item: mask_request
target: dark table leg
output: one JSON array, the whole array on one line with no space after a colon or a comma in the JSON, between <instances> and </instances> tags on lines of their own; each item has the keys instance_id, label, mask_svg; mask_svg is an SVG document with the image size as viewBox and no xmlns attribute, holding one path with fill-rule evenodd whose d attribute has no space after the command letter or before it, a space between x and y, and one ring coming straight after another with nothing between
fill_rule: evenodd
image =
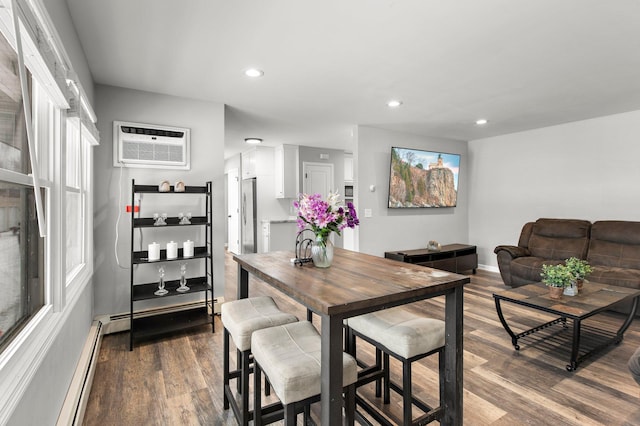
<instances>
[{"instance_id":1,"label":"dark table leg","mask_svg":"<svg viewBox=\"0 0 640 426\"><path fill-rule=\"evenodd\" d=\"M321 394L321 424L325 426L339 425L343 424L342 417L342 378L343 374L342 363L342 318L323 315L321 321Z\"/></svg>"},{"instance_id":2,"label":"dark table leg","mask_svg":"<svg viewBox=\"0 0 640 426\"><path fill-rule=\"evenodd\" d=\"M512 341L512 344L516 350L521 349L517 343L519 337L511 330L506 321L502 312L500 301L500 299L494 296L495 304L497 313L500 320L504 328L511 337Z\"/></svg>"},{"instance_id":3,"label":"dark table leg","mask_svg":"<svg viewBox=\"0 0 640 426\"><path fill-rule=\"evenodd\" d=\"M463 292L464 290L462 286L458 286L452 291L446 294L445 315L445 349L444 353L445 363L444 402L444 416L441 420L441 425L453 425L458 426L462 425L463 419Z\"/></svg>"},{"instance_id":4,"label":"dark table leg","mask_svg":"<svg viewBox=\"0 0 640 426\"><path fill-rule=\"evenodd\" d=\"M571 355L570 362L566 367L567 371L573 371L577 368L579 351L580 344L581 322L579 319L573 319L573 330L572 351Z\"/></svg>"},{"instance_id":5,"label":"dark table leg","mask_svg":"<svg viewBox=\"0 0 640 426\"><path fill-rule=\"evenodd\" d=\"M248 298L248 288L249 276L248 271L243 268L239 263L238 266L238 271L237 275L238 279L237 290L237 299Z\"/></svg>"}]
</instances>

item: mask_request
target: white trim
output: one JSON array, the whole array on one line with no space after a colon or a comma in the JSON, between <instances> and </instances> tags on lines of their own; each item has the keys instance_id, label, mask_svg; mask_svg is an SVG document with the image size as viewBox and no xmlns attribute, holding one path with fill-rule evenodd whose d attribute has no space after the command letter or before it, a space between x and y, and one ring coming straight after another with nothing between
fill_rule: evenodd
<instances>
[{"instance_id":1,"label":"white trim","mask_svg":"<svg viewBox=\"0 0 640 426\"><path fill-rule=\"evenodd\" d=\"M39 166L37 156L36 142L33 133L32 118L31 101L27 84L27 79L24 61L24 54L21 41L22 35L20 28L21 23L18 14L17 0L13 0L12 6L13 10L13 18L18 60L18 64L21 87L25 117L26 131L30 157L37 214L37 221L41 238L47 236L47 224L42 203L43 203L40 190L39 177Z\"/></svg>"},{"instance_id":2,"label":"white trim","mask_svg":"<svg viewBox=\"0 0 640 426\"><path fill-rule=\"evenodd\" d=\"M91 327L79 360L62 408L56 424L57 426L72 425L81 425L82 423L92 385L103 335L102 330L102 322L98 321L94 321Z\"/></svg>"},{"instance_id":3,"label":"white trim","mask_svg":"<svg viewBox=\"0 0 640 426\"><path fill-rule=\"evenodd\" d=\"M498 267L496 266L487 265L479 264L478 267L479 270L484 270L490 272L498 273L500 272Z\"/></svg>"}]
</instances>

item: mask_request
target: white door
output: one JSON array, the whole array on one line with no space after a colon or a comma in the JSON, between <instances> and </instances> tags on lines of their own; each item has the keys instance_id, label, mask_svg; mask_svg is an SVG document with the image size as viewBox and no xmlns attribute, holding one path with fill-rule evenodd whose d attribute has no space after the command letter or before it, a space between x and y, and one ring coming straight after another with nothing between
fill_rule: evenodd
<instances>
[{"instance_id":1,"label":"white door","mask_svg":"<svg viewBox=\"0 0 640 426\"><path fill-rule=\"evenodd\" d=\"M325 200L329 192L337 190L334 187L334 173L333 164L319 163L303 162L303 192L307 194L313 194L317 193L321 195Z\"/></svg>"},{"instance_id":2,"label":"white door","mask_svg":"<svg viewBox=\"0 0 640 426\"><path fill-rule=\"evenodd\" d=\"M239 174L238 169L231 169L227 174L227 205L228 221L227 225L228 235L228 251L236 254L240 254L239 233Z\"/></svg>"}]
</instances>

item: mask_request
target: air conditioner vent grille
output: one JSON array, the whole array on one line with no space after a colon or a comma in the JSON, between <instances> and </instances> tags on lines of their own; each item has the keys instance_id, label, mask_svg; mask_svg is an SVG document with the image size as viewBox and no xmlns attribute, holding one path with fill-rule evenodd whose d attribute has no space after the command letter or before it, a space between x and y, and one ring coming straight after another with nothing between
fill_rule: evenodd
<instances>
[{"instance_id":1,"label":"air conditioner vent grille","mask_svg":"<svg viewBox=\"0 0 640 426\"><path fill-rule=\"evenodd\" d=\"M125 167L154 168L190 170L190 129L114 121L114 166Z\"/></svg>"},{"instance_id":2,"label":"air conditioner vent grille","mask_svg":"<svg viewBox=\"0 0 640 426\"><path fill-rule=\"evenodd\" d=\"M141 134L153 136L159 136L168 137L181 138L184 136L184 132L165 130L158 129L152 128L145 128L129 126L121 126L122 133L137 134Z\"/></svg>"},{"instance_id":3,"label":"air conditioner vent grille","mask_svg":"<svg viewBox=\"0 0 640 426\"><path fill-rule=\"evenodd\" d=\"M125 141L123 143L123 159L128 160L134 160L160 162L184 163L184 154L182 149L180 146L158 143L129 142Z\"/></svg>"}]
</instances>

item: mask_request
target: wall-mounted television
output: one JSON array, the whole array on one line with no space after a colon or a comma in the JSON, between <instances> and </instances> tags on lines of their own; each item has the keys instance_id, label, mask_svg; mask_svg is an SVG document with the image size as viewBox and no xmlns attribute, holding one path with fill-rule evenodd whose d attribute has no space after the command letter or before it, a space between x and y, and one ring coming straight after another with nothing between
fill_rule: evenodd
<instances>
[{"instance_id":1,"label":"wall-mounted television","mask_svg":"<svg viewBox=\"0 0 640 426\"><path fill-rule=\"evenodd\" d=\"M391 147L388 208L408 208L455 207L457 203L458 180L460 160L460 155L448 153L407 148Z\"/></svg>"}]
</instances>

